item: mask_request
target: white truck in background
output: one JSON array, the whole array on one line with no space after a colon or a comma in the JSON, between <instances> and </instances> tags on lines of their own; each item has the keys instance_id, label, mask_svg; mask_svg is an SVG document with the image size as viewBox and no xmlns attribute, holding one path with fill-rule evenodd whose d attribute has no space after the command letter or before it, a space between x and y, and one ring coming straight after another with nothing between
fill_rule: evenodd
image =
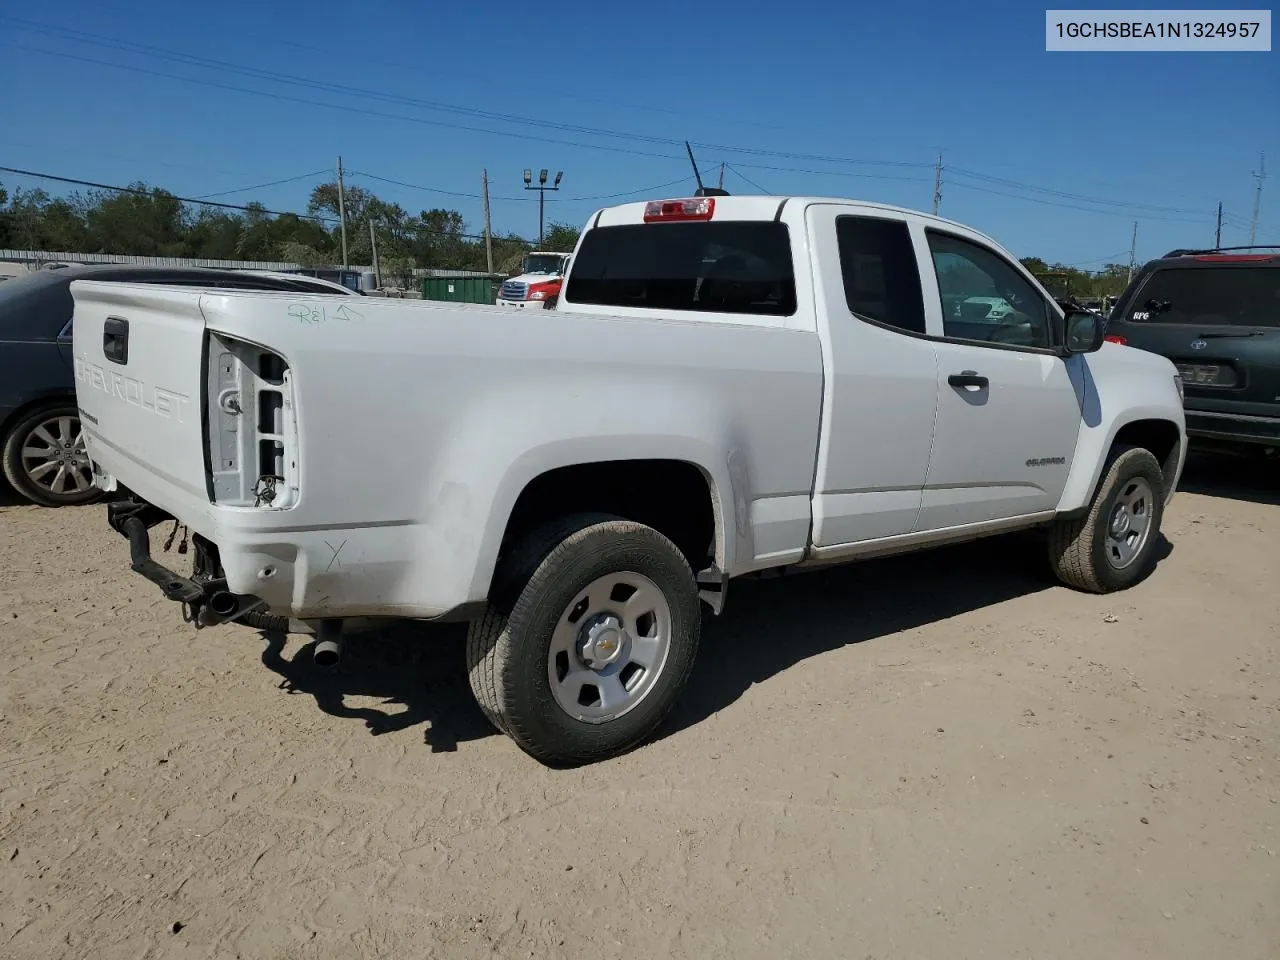
<instances>
[{"instance_id":1,"label":"white truck in background","mask_svg":"<svg viewBox=\"0 0 1280 960\"><path fill-rule=\"evenodd\" d=\"M604 208L588 221L556 310L519 317L499 308L74 282L77 398L100 487L118 493L107 520L128 539L132 568L157 584L198 626L233 621L262 625L264 615L310 622L320 636L316 655L335 656L345 618L470 619L467 655L473 693L492 723L543 762L584 763L612 756L646 739L677 700L695 659L703 604L719 613L730 580L769 570L810 568L1029 528L1043 529L1051 568L1064 583L1095 593L1130 587L1154 568L1162 513L1180 477L1186 445L1180 379L1167 359L1103 341L1101 317L1063 311L1015 258L987 237L950 221L878 204L815 198L701 196ZM183 524L193 533L193 572L176 573L151 556L151 527ZM974 297L1003 299L1010 313L976 319L954 308Z\"/></svg>"},{"instance_id":2,"label":"white truck in background","mask_svg":"<svg viewBox=\"0 0 1280 960\"><path fill-rule=\"evenodd\" d=\"M555 305L571 260L571 254L541 251L528 254L523 261L521 273L504 281L500 287L496 302L499 307L507 309L546 309Z\"/></svg>"}]
</instances>

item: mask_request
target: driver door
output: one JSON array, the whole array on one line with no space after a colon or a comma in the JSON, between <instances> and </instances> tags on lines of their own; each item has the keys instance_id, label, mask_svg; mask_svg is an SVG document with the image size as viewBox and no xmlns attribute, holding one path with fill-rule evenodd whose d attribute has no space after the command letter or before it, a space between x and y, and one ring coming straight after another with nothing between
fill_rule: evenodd
<instances>
[{"instance_id":1,"label":"driver door","mask_svg":"<svg viewBox=\"0 0 1280 960\"><path fill-rule=\"evenodd\" d=\"M977 524L1051 511L1057 507L1069 473L1080 427L1083 362L1077 355L1066 362L1056 351L1055 308L1020 269L998 252L973 238L929 228L923 230L930 260L923 283L935 286L942 311L940 337L934 343L938 361L938 409L933 443L916 532Z\"/></svg>"}]
</instances>

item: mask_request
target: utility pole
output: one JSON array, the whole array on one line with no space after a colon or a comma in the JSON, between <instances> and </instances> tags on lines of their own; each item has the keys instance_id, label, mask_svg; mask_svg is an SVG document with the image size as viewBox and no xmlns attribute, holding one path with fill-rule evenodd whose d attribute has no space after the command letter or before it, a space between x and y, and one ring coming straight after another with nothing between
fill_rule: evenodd
<instances>
[{"instance_id":1,"label":"utility pole","mask_svg":"<svg viewBox=\"0 0 1280 960\"><path fill-rule=\"evenodd\" d=\"M532 171L528 169L523 170L523 177L526 190L537 190L539 194L539 221L538 248L542 246L544 230L544 214L545 192L549 190L557 192L563 175L563 171L557 171L552 186L547 186L548 171L545 167L539 170L539 181L535 187L532 183Z\"/></svg>"},{"instance_id":2,"label":"utility pole","mask_svg":"<svg viewBox=\"0 0 1280 960\"><path fill-rule=\"evenodd\" d=\"M492 275L494 271L492 244L489 196L489 184L487 176L487 169L482 172L483 193L484 236L485 240L487 272Z\"/></svg>"},{"instance_id":3,"label":"utility pole","mask_svg":"<svg viewBox=\"0 0 1280 960\"><path fill-rule=\"evenodd\" d=\"M1135 267L1136 249L1136 241L1138 226L1138 222L1134 221L1132 233L1127 283L1131 281Z\"/></svg>"},{"instance_id":4,"label":"utility pole","mask_svg":"<svg viewBox=\"0 0 1280 960\"><path fill-rule=\"evenodd\" d=\"M936 216L938 214L942 197L941 189L942 187L942 173L943 169L942 158L942 154L940 151L935 168L935 176L932 213Z\"/></svg>"},{"instance_id":5,"label":"utility pole","mask_svg":"<svg viewBox=\"0 0 1280 960\"><path fill-rule=\"evenodd\" d=\"M1223 209L1223 203L1220 201L1217 208L1217 222L1215 236L1215 249L1221 249L1221 236Z\"/></svg>"},{"instance_id":6,"label":"utility pole","mask_svg":"<svg viewBox=\"0 0 1280 960\"><path fill-rule=\"evenodd\" d=\"M376 240L374 220L370 216L369 223L373 269L375 277L375 283L378 288L381 288L381 283L378 256L376 244Z\"/></svg>"},{"instance_id":7,"label":"utility pole","mask_svg":"<svg viewBox=\"0 0 1280 960\"><path fill-rule=\"evenodd\" d=\"M720 168L718 186L719 189L723 189L723 184L725 169L725 163L722 161Z\"/></svg>"},{"instance_id":8,"label":"utility pole","mask_svg":"<svg viewBox=\"0 0 1280 960\"><path fill-rule=\"evenodd\" d=\"M1257 185L1249 235L1249 246L1255 245L1256 230L1259 217L1263 183L1267 176L1265 169L1265 154L1261 154L1259 170L1252 174L1257 181Z\"/></svg>"},{"instance_id":9,"label":"utility pole","mask_svg":"<svg viewBox=\"0 0 1280 960\"><path fill-rule=\"evenodd\" d=\"M337 177L339 208L341 229L342 266L345 271L348 267L348 251L347 240L343 173L342 160L340 155L337 160Z\"/></svg>"}]
</instances>

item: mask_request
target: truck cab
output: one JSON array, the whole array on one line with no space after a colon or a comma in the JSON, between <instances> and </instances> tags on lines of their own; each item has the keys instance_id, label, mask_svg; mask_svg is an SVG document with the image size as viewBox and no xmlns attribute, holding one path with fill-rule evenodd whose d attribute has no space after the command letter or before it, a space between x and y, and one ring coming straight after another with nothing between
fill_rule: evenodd
<instances>
[{"instance_id":1,"label":"truck cab","mask_svg":"<svg viewBox=\"0 0 1280 960\"><path fill-rule=\"evenodd\" d=\"M510 309L548 309L554 307L569 266L571 254L567 253L541 251L526 255L519 274L506 280L501 286L496 302L499 307Z\"/></svg>"}]
</instances>

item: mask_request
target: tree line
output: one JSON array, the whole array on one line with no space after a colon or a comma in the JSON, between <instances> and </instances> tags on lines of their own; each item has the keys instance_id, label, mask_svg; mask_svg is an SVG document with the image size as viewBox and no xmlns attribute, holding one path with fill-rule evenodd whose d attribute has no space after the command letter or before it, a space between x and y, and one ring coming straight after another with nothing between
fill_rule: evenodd
<instances>
[{"instance_id":1,"label":"tree line","mask_svg":"<svg viewBox=\"0 0 1280 960\"><path fill-rule=\"evenodd\" d=\"M43 189L0 188L0 248L162 257L291 262L310 267L341 265L342 253L337 182L314 187L304 216L292 213L274 214L257 202L234 210L186 202L162 188L134 182L126 191L94 189L56 198ZM456 210L436 208L414 214L358 185L344 188L348 263L369 265L373 260L372 244L376 241L380 269L385 277L407 279L415 267L484 271L488 267L484 239ZM491 237L495 272L510 273L535 244L509 232ZM574 226L553 222L545 232L542 247L551 250L572 250L580 231Z\"/></svg>"},{"instance_id":2,"label":"tree line","mask_svg":"<svg viewBox=\"0 0 1280 960\"><path fill-rule=\"evenodd\" d=\"M338 184L334 181L313 188L305 215L270 213L262 204L250 203L241 211L189 203L161 188L135 182L124 192L96 189L55 198L43 189L0 189L0 248L164 257L293 262L308 268L341 264ZM484 241L457 210L435 208L414 214L358 185L349 185L342 194L347 224L348 263L372 264L372 242L376 238L381 274L408 285L414 267L482 271L488 269ZM1080 298L1120 294L1127 283L1128 266L1115 263L1093 272L1028 256L1020 261L1034 274L1060 274L1045 281L1056 295L1062 290ZM509 274L535 245L510 232L492 237L494 269ZM542 249L568 251L577 243L578 227L553 222L544 234Z\"/></svg>"}]
</instances>

